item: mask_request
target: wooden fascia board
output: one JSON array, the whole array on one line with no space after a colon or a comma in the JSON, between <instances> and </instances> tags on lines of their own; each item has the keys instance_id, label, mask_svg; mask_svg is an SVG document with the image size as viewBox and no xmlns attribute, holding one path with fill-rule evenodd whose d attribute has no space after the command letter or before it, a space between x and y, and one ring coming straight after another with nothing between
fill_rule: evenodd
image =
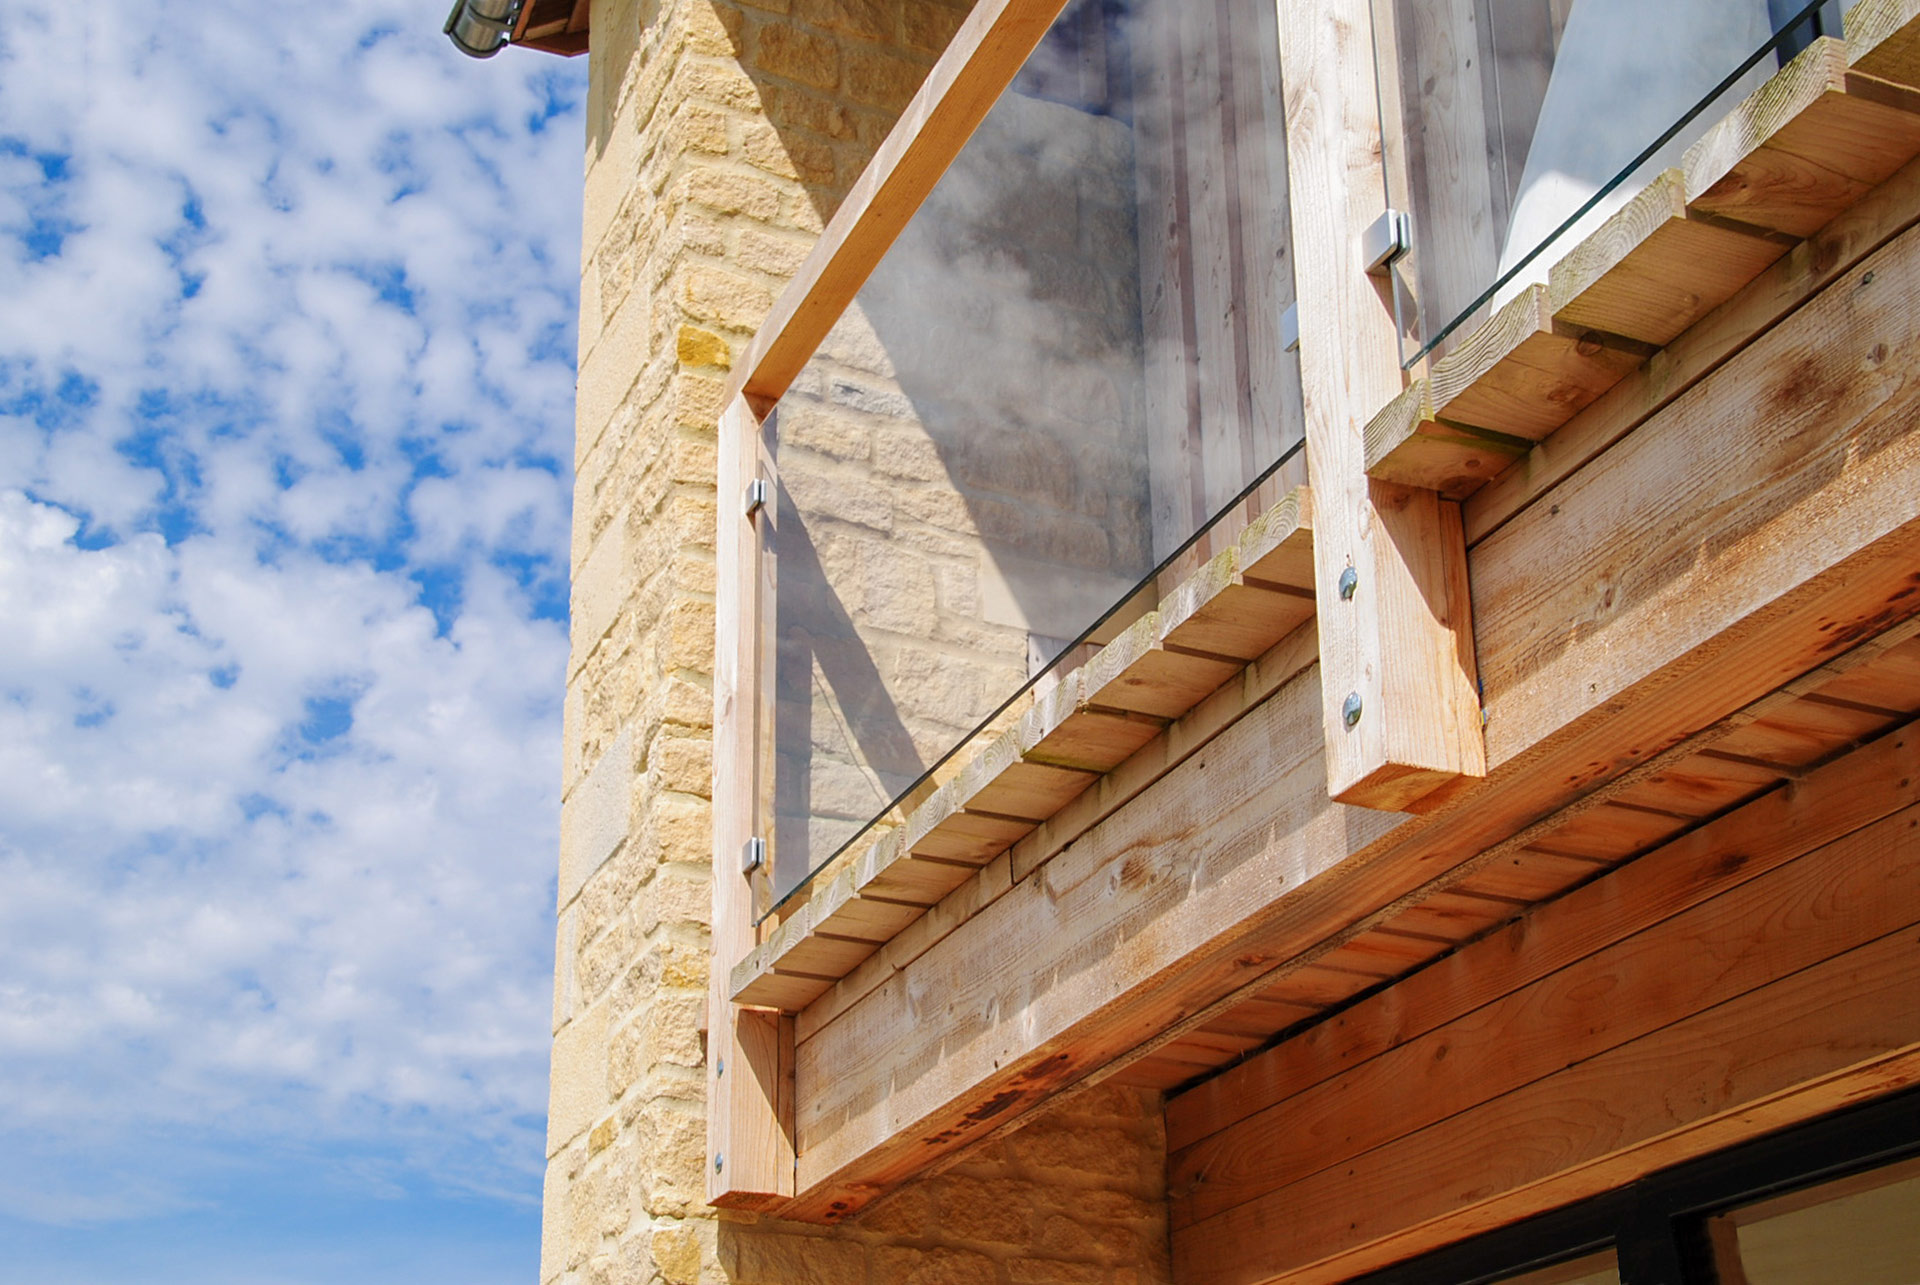
<instances>
[{"instance_id":1,"label":"wooden fascia board","mask_svg":"<svg viewBox=\"0 0 1920 1285\"><path fill-rule=\"evenodd\" d=\"M807 1039L796 1050L798 1194L785 1215L831 1222L931 1164L1013 1123L1043 1100L1109 1073L1163 1032L1317 951L1516 832L1920 608L1920 387L1899 374L1920 366L1920 232L1891 243L1481 545L1473 553L1476 619L1489 708L1492 773L1415 819L1333 804L1321 764L1318 672L1304 673L1199 754Z\"/></svg>"},{"instance_id":2,"label":"wooden fascia board","mask_svg":"<svg viewBox=\"0 0 1920 1285\"><path fill-rule=\"evenodd\" d=\"M1065 0L979 0L832 218L737 364L728 399L741 393L763 410L778 400L854 299L862 285L1035 48L1065 4Z\"/></svg>"}]
</instances>

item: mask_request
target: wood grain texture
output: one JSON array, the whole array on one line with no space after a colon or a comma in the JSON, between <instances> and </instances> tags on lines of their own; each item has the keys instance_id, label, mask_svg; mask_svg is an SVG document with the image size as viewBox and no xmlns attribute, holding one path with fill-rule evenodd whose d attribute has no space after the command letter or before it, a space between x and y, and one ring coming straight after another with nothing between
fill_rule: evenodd
<instances>
[{"instance_id":1,"label":"wood grain texture","mask_svg":"<svg viewBox=\"0 0 1920 1285\"><path fill-rule=\"evenodd\" d=\"M1366 470L1377 481L1434 491L1451 500L1466 499L1528 454L1531 444L1529 440L1453 422L1442 422L1433 408L1433 389L1430 380L1420 378L1370 420L1364 432Z\"/></svg>"},{"instance_id":2,"label":"wood grain texture","mask_svg":"<svg viewBox=\"0 0 1920 1285\"><path fill-rule=\"evenodd\" d=\"M1905 542L1920 521L1920 435L1914 432L1920 389L1908 376L1920 352L1920 236L1910 231L1674 403L1653 430L1636 433L1556 490L1552 506L1532 508L1475 548L1473 589L1487 697L1489 760L1503 763L1547 738L1560 715L1589 700L1613 701L1657 660L1712 665L1721 623L1766 614L1826 552L1863 551L1885 538ZM1639 632L1632 663L1608 642L1621 629ZM1562 551L1543 564L1540 549ZM1808 547L1815 527L1823 548Z\"/></svg>"},{"instance_id":3,"label":"wood grain texture","mask_svg":"<svg viewBox=\"0 0 1920 1285\"><path fill-rule=\"evenodd\" d=\"M1176 1229L1265 1195L1665 1025L1920 920L1920 817L1907 790L1908 809L1869 824L1877 804L1823 824L1830 829L1862 827L1823 848L1772 869L1750 870L1747 844L1711 842L1712 866L1699 865L1690 882L1642 880L1635 888L1610 888L1642 862L1583 889L1584 920L1564 911L1545 923L1526 916L1510 933L1470 946L1446 972L1455 987L1431 983L1393 1005L1376 996L1345 1017L1325 1043L1345 1036L1346 1067L1303 1088L1282 1080L1279 1100L1231 1125L1172 1151L1169 1166ZM1355 1029L1388 1014L1397 1018L1394 1041L1367 1056ZM1660 899L1676 887L1695 904Z\"/></svg>"},{"instance_id":4,"label":"wood grain texture","mask_svg":"<svg viewBox=\"0 0 1920 1285\"><path fill-rule=\"evenodd\" d=\"M1814 458L1830 447L1866 473L1840 474L1849 503L1810 503L1791 471L1752 493L1760 507L1793 512L1781 535L1747 550L1764 595L1705 585L1674 627L1704 629L1710 641L1688 652L1640 619L1601 618L1571 641L1604 652L1615 690L1526 685L1527 665L1497 655L1487 694L1495 702L1516 682L1514 711L1543 737L1504 759L1494 777L1425 816L1401 821L1331 804L1312 782L1321 763L1302 721L1320 698L1310 673L1240 720L1231 731L804 1040L798 1054L803 1107L803 1195L787 1212L829 1220L1062 1090L1102 1072L1247 988L1281 981L1280 971L1318 964L1349 926L1402 908L1399 901L1631 769L1920 610L1920 524L1896 514L1920 502L1920 473L1873 426L1914 419L1891 403L1884 421L1823 417L1800 440ZM1648 544L1635 515L1698 483L1655 458L1624 452L1596 471L1633 503L1615 502L1578 546L1545 536L1529 547L1535 571L1564 562L1567 550L1617 568L1667 556ZM1832 333L1796 317L1780 334L1817 369L1851 370ZM1731 410L1722 422L1662 418L1645 437L1750 434L1751 426ZM1495 634L1518 640L1533 608L1517 598L1501 604Z\"/></svg>"},{"instance_id":5,"label":"wood grain texture","mask_svg":"<svg viewBox=\"0 0 1920 1285\"><path fill-rule=\"evenodd\" d=\"M1920 936L1909 926L1591 1057L1421 1130L1400 1145L1384 1147L1174 1233L1175 1271L1182 1279L1216 1285L1337 1280L1505 1222L1617 1186L1641 1173L1728 1145L1727 1132L1752 1137L1786 1121L1754 1117L1782 1097L1801 1099L1790 1119L1805 1119L1846 1100L1846 1092L1821 1094L1837 1082L1876 1095L1913 1082L1920 1043L1920 1007L1911 1002L1920 980ZM1747 1127L1717 1132L1704 1127L1725 1122ZM1674 1148L1675 1135L1688 1135L1689 1145Z\"/></svg>"},{"instance_id":6,"label":"wood grain texture","mask_svg":"<svg viewBox=\"0 0 1920 1285\"><path fill-rule=\"evenodd\" d=\"M1313 615L1311 505L1307 488L1297 487L1240 532L1240 537L1081 668L1066 674L1011 730L983 745L955 775L855 862L807 890L806 899L734 965L730 984L734 1001L796 1011L820 997L926 909L970 880L974 869L1004 852L1100 783L1108 811L1176 765L1168 746L1184 757L1258 699L1232 677L1280 645ZM1198 720L1187 717L1224 685L1232 688ZM1045 841L1029 847L1019 877L1029 872L1038 852L1057 851ZM1287 652L1296 673L1313 659L1296 643ZM1260 671L1272 691L1275 665L1271 660ZM1056 836L1079 823L1068 820L1049 829ZM1162 736L1176 717L1184 725Z\"/></svg>"},{"instance_id":7,"label":"wood grain texture","mask_svg":"<svg viewBox=\"0 0 1920 1285\"><path fill-rule=\"evenodd\" d=\"M1736 296L1702 320L1530 453L1524 461L1475 495L1464 507L1469 542L1477 543L1647 419L1663 409L1824 288L1920 219L1920 164L1910 164L1763 273Z\"/></svg>"},{"instance_id":8,"label":"wood grain texture","mask_svg":"<svg viewBox=\"0 0 1920 1285\"><path fill-rule=\"evenodd\" d=\"M719 425L718 493L734 501L721 503L717 540L712 917L708 1002L707 1198L716 1206L749 1209L775 1206L793 1195L794 1161L791 1126L792 1022L777 1015L738 1008L729 995L727 973L755 944L753 891L740 866L742 846L759 831L759 710L771 697L762 690L761 616L771 606L760 601L762 534L739 501L760 465L760 421L743 399L735 398ZM771 505L761 515L771 521Z\"/></svg>"},{"instance_id":9,"label":"wood grain texture","mask_svg":"<svg viewBox=\"0 0 1920 1285\"><path fill-rule=\"evenodd\" d=\"M1920 5L1913 0L1861 0L1845 14L1844 27L1851 61L1861 72L1886 80L1920 88Z\"/></svg>"},{"instance_id":10,"label":"wood grain texture","mask_svg":"<svg viewBox=\"0 0 1920 1285\"><path fill-rule=\"evenodd\" d=\"M1555 319L1577 331L1593 330L1663 346L1744 287L1791 248L1791 241L1767 237L1688 217L1685 174L1674 168L1663 173L1549 270L1549 305Z\"/></svg>"},{"instance_id":11,"label":"wood grain texture","mask_svg":"<svg viewBox=\"0 0 1920 1285\"><path fill-rule=\"evenodd\" d=\"M1431 493L1371 480L1366 473L1365 425L1403 390L1392 311L1358 260L1359 234L1381 213L1383 187L1368 5L1362 0L1301 0L1284 8L1280 33L1301 343L1300 358L1310 476L1315 494L1317 597L1329 782L1335 798L1367 806L1402 810L1458 777L1484 774L1465 575L1458 511ZM1340 595L1340 577L1351 566L1360 586L1349 599ZM1351 727L1345 714L1352 696L1362 713Z\"/></svg>"}]
</instances>

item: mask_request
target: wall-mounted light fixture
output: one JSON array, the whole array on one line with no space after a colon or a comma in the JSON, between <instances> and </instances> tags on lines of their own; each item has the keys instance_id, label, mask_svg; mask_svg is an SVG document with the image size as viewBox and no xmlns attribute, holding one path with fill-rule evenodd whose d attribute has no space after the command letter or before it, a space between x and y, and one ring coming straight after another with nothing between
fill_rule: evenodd
<instances>
[{"instance_id":1,"label":"wall-mounted light fixture","mask_svg":"<svg viewBox=\"0 0 1920 1285\"><path fill-rule=\"evenodd\" d=\"M490 58L509 42L513 22L523 0L456 0L443 30L459 50L473 58Z\"/></svg>"}]
</instances>

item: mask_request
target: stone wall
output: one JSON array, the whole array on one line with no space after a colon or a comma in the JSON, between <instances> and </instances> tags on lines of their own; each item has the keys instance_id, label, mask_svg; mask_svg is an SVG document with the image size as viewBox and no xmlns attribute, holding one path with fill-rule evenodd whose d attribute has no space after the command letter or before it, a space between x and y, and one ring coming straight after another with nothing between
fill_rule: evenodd
<instances>
[{"instance_id":1,"label":"stone wall","mask_svg":"<svg viewBox=\"0 0 1920 1285\"><path fill-rule=\"evenodd\" d=\"M1158 1104L1122 1091L1096 1091L832 1232L717 1216L703 1205L703 1041L698 1028L706 977L709 892L715 428L729 366L962 17L966 0L594 0L587 157L574 534L573 650L567 689L552 1087L541 1279L574 1285L670 1282L1147 1282L1167 1279Z\"/></svg>"}]
</instances>

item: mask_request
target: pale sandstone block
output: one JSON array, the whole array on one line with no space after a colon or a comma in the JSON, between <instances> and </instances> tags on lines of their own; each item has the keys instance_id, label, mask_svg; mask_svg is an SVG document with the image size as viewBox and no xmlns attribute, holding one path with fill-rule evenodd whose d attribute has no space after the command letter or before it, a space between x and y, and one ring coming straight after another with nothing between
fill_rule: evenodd
<instances>
[{"instance_id":1,"label":"pale sandstone block","mask_svg":"<svg viewBox=\"0 0 1920 1285\"><path fill-rule=\"evenodd\" d=\"M563 907L572 902L594 872L602 866L626 837L633 780L633 751L631 731L624 728L594 766L567 796L562 805L558 902Z\"/></svg>"},{"instance_id":2,"label":"pale sandstone block","mask_svg":"<svg viewBox=\"0 0 1920 1285\"><path fill-rule=\"evenodd\" d=\"M567 1231L570 1221L571 1174L569 1157L564 1154L549 1160L543 1183L540 1280L545 1285L558 1280L566 1269L567 1251Z\"/></svg>"},{"instance_id":3,"label":"pale sandstone block","mask_svg":"<svg viewBox=\"0 0 1920 1285\"><path fill-rule=\"evenodd\" d=\"M578 947L578 907L569 906L559 914L556 931L555 966L553 1011L551 1031L555 1032L574 1016L577 1005L578 993L576 979L575 957Z\"/></svg>"},{"instance_id":4,"label":"pale sandstone block","mask_svg":"<svg viewBox=\"0 0 1920 1285\"><path fill-rule=\"evenodd\" d=\"M627 520L624 513L615 516L602 532L585 560L573 576L570 606L573 662L571 668L575 671L611 629L631 589L627 560Z\"/></svg>"},{"instance_id":5,"label":"pale sandstone block","mask_svg":"<svg viewBox=\"0 0 1920 1285\"><path fill-rule=\"evenodd\" d=\"M833 89L839 84L841 51L836 43L820 35L792 26L768 23L759 27L752 56L754 64L767 73L822 89Z\"/></svg>"},{"instance_id":6,"label":"pale sandstone block","mask_svg":"<svg viewBox=\"0 0 1920 1285\"><path fill-rule=\"evenodd\" d=\"M925 1250L901 1247L885 1247L873 1250L873 1266L877 1277L894 1285L997 1285L996 1265L993 1259L972 1251L944 1248Z\"/></svg>"},{"instance_id":7,"label":"pale sandstone block","mask_svg":"<svg viewBox=\"0 0 1920 1285\"><path fill-rule=\"evenodd\" d=\"M865 1250L859 1245L817 1236L780 1234L760 1227L721 1225L719 1241L720 1259L730 1285L857 1285L865 1280ZM881 1276L890 1285L894 1278Z\"/></svg>"},{"instance_id":8,"label":"pale sandstone block","mask_svg":"<svg viewBox=\"0 0 1920 1285\"><path fill-rule=\"evenodd\" d=\"M548 1132L548 1153L550 1157L591 1127L608 1105L607 1073L608 1055L607 1005L603 1003L583 1010L555 1034L552 1054Z\"/></svg>"},{"instance_id":9,"label":"pale sandstone block","mask_svg":"<svg viewBox=\"0 0 1920 1285\"><path fill-rule=\"evenodd\" d=\"M591 352L582 355L576 388L576 466L582 461L608 425L648 361L651 350L648 310L633 299L619 309Z\"/></svg>"},{"instance_id":10,"label":"pale sandstone block","mask_svg":"<svg viewBox=\"0 0 1920 1285\"><path fill-rule=\"evenodd\" d=\"M648 1235L647 1249L649 1258L667 1285L695 1285L699 1280L703 1257L701 1241L696 1229L683 1223L674 1223L653 1229Z\"/></svg>"}]
</instances>

